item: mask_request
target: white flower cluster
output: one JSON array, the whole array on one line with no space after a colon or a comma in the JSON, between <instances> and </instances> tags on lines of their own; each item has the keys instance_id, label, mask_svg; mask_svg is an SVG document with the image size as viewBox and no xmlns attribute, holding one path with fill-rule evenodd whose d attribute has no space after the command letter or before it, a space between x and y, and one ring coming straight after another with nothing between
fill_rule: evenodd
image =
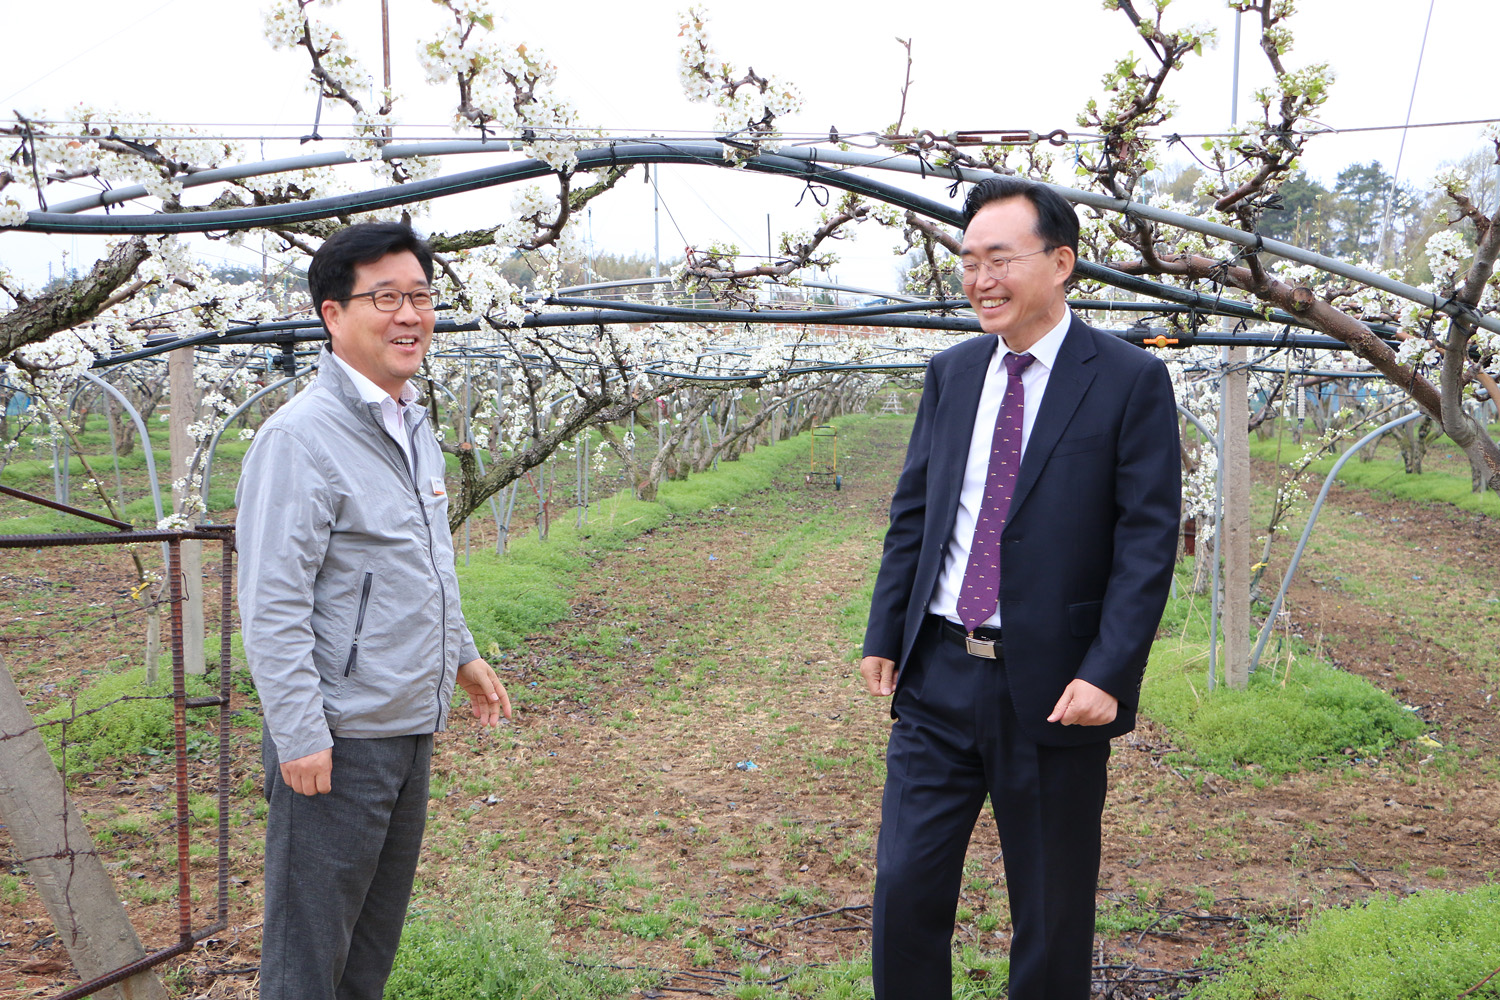
<instances>
[{"instance_id":1,"label":"white flower cluster","mask_svg":"<svg viewBox=\"0 0 1500 1000\"><path fill-rule=\"evenodd\" d=\"M1440 287L1452 287L1461 267L1473 254L1473 248L1461 233L1448 229L1433 234L1427 241L1424 250L1434 283Z\"/></svg>"},{"instance_id":2,"label":"white flower cluster","mask_svg":"<svg viewBox=\"0 0 1500 1000\"><path fill-rule=\"evenodd\" d=\"M701 5L693 5L680 15L682 43L679 52L679 80L688 99L694 103L707 103L718 109L713 128L721 135L742 138L756 149L776 150L775 120L800 110L803 100L796 86L772 76L761 76L748 69L742 75L731 62L719 55L707 33L707 13ZM724 150L725 159L742 159L746 150L726 144Z\"/></svg>"},{"instance_id":3,"label":"white flower cluster","mask_svg":"<svg viewBox=\"0 0 1500 1000\"><path fill-rule=\"evenodd\" d=\"M66 116L32 115L9 131L22 137L22 146L35 155L35 170L15 171L18 180L29 188L38 176L46 186L48 177L104 177L113 187L140 184L154 197L173 200L182 193L182 178L191 170L214 167L241 157L240 145L226 140L208 138L200 128L159 123L150 116L81 104L69 109ZM24 223L27 209L40 206L41 192L31 191L37 202L31 207L22 203L19 186L0 195L0 226Z\"/></svg>"},{"instance_id":4,"label":"white flower cluster","mask_svg":"<svg viewBox=\"0 0 1500 1000\"><path fill-rule=\"evenodd\" d=\"M274 50L296 49L307 41L318 56L318 63L326 76L321 80L315 75L309 77L308 90L337 98L341 90L350 96L365 89L370 73L350 47L346 38L332 25L313 16L309 11L320 5L324 8L335 6L340 0L274 0L264 14L263 22L265 37Z\"/></svg>"},{"instance_id":5,"label":"white flower cluster","mask_svg":"<svg viewBox=\"0 0 1500 1000\"><path fill-rule=\"evenodd\" d=\"M558 170L571 170L576 164L577 142L571 138L578 130L577 111L571 102L554 92L557 68L542 52L513 39L502 39L495 28L497 20L486 0L432 0L452 14L439 31L420 45L417 53L429 83L457 82L461 99L453 120L454 131L468 131L477 126L522 138L525 151Z\"/></svg>"},{"instance_id":6,"label":"white flower cluster","mask_svg":"<svg viewBox=\"0 0 1500 1000\"><path fill-rule=\"evenodd\" d=\"M1182 497L1184 514L1195 519L1197 527L1197 545L1202 546L1211 544L1216 530L1217 505L1215 501L1217 484L1217 467L1210 454L1182 478Z\"/></svg>"},{"instance_id":7,"label":"white flower cluster","mask_svg":"<svg viewBox=\"0 0 1500 1000\"><path fill-rule=\"evenodd\" d=\"M27 221L27 210L17 198L12 194L0 192L0 228L21 225Z\"/></svg>"},{"instance_id":8,"label":"white flower cluster","mask_svg":"<svg viewBox=\"0 0 1500 1000\"><path fill-rule=\"evenodd\" d=\"M1426 337L1416 336L1411 336L1402 341L1396 353L1396 360L1400 364L1416 368L1431 359L1437 357L1436 345Z\"/></svg>"},{"instance_id":9,"label":"white flower cluster","mask_svg":"<svg viewBox=\"0 0 1500 1000\"><path fill-rule=\"evenodd\" d=\"M500 268L509 255L508 249L502 246L491 246L473 249L455 258L453 265L455 272L460 276L470 308L462 318L468 322L486 318L502 326L519 327L525 316L522 292L504 277Z\"/></svg>"}]
</instances>

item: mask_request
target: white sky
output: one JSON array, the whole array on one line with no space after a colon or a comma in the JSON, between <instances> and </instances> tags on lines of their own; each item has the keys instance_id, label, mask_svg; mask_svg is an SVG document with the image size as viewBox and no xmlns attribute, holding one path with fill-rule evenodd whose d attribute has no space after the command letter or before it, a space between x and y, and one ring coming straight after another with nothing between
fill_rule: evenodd
<instances>
[{"instance_id":1,"label":"white sky","mask_svg":"<svg viewBox=\"0 0 1500 1000\"><path fill-rule=\"evenodd\" d=\"M989 129L1077 130L1074 119L1114 59L1143 47L1122 13L1103 11L1099 0L989 0L974 4L871 0L857 4L705 0L713 39L723 57L797 84L805 110L785 127L813 132L882 130L897 118L906 56L895 38L912 38L915 64L905 123L938 131ZM80 102L147 112L159 120L219 125L234 136L294 136L310 131L314 99L305 87L306 60L270 50L261 35L261 3L251 0L63 0L59 4L3 0L8 55L0 65L0 109L57 116ZM574 100L584 122L613 130L678 133L711 128L713 109L685 101L677 81L678 11L676 0L569 0L528 4L496 2L507 33L543 50L559 67L558 90ZM1338 129L1400 124L1406 116L1429 4L1420 0L1300 0L1289 67L1327 60L1338 77L1321 120ZM768 213L775 231L810 225L816 211L807 198L797 210L800 182L733 175L712 168L666 167L660 171L662 257L720 238L764 254ZM1431 0L1433 16L1410 121L1420 123L1500 117L1500 98L1484 70L1500 28L1500 4L1492 0ZM1166 27L1192 22L1217 27L1219 44L1188 64L1170 89L1181 110L1162 132L1219 132L1230 120L1234 24L1224 0L1175 0ZM450 94L425 82L412 53L438 10L427 0L391 0L394 87L405 96L398 108L413 135L445 137ZM637 172L596 204L587 223L600 250L651 254L652 200ZM48 264L87 267L100 252L102 240L0 232L0 264L32 281L46 280ZM1321 136L1310 145L1304 168L1327 183L1348 163L1378 158L1389 172L1397 163L1400 131ZM1400 179L1424 184L1441 165L1482 147L1480 126L1411 129L1401 161ZM891 289L897 271L888 236L842 244L834 276L850 283ZM502 188L441 201L423 225L438 230L493 225L510 204L511 190ZM380 74L379 0L343 0L330 11L373 74ZM1250 93L1270 78L1248 17L1242 44L1239 114L1250 116ZM323 132L336 135L344 115L325 105ZM296 143L267 142L266 156L295 155ZM205 256L233 254L232 247L199 242ZM448 169L478 168L484 161L465 156ZM945 199L947 186L930 184L926 195ZM259 160L259 145L251 140L246 157Z\"/></svg>"}]
</instances>

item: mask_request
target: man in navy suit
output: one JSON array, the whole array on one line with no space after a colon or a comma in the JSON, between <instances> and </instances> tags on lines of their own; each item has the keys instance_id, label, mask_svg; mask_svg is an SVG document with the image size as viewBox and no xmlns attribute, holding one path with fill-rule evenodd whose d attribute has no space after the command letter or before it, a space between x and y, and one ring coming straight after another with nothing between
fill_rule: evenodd
<instances>
[{"instance_id":1,"label":"man in navy suit","mask_svg":"<svg viewBox=\"0 0 1500 1000\"><path fill-rule=\"evenodd\" d=\"M1179 520L1180 468L1173 390L1159 359L1081 322L1066 305L1065 289L1076 259L1079 224L1072 206L1050 188L1018 178L998 176L975 185L965 205L961 254L965 292L985 332L933 357L891 511L860 668L870 694L893 697L874 907L874 984L880 1000L932 1000L951 996L951 936L967 844L988 793L1001 838L1012 919L1009 1000L1086 1000L1090 993L1095 903L1110 738L1133 728L1142 674L1169 590Z\"/></svg>"}]
</instances>

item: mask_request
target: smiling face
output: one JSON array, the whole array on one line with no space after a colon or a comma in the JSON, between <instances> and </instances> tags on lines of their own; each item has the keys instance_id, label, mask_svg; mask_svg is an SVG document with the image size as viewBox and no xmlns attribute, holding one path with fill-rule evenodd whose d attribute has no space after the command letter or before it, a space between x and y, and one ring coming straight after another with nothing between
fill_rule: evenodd
<instances>
[{"instance_id":1,"label":"smiling face","mask_svg":"<svg viewBox=\"0 0 1500 1000\"><path fill-rule=\"evenodd\" d=\"M1012 352L1023 353L1062 320L1066 309L1065 284L1073 269L1074 252L1066 246L1039 253L1046 244L1037 233L1037 211L1026 197L1010 197L984 205L974 216L964 234L960 256L978 262L1029 255L1013 261L1004 276L996 279L983 265L977 269L976 280L965 285L965 293L979 319L982 331L1001 335Z\"/></svg>"},{"instance_id":2,"label":"smiling face","mask_svg":"<svg viewBox=\"0 0 1500 1000\"><path fill-rule=\"evenodd\" d=\"M333 353L397 399L404 383L417 373L431 342L437 314L433 311L417 311L406 298L397 312L377 311L370 297L357 294L386 288L406 293L429 287L428 279L417 257L409 251L399 251L354 268L353 297L343 303L325 299L321 306L322 317L331 335Z\"/></svg>"}]
</instances>

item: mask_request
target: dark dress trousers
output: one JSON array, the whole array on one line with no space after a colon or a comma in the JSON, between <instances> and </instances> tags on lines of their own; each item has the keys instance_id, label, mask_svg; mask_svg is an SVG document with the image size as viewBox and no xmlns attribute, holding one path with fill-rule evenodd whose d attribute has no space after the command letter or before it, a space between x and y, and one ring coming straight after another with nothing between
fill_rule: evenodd
<instances>
[{"instance_id":1,"label":"dark dress trousers","mask_svg":"<svg viewBox=\"0 0 1500 1000\"><path fill-rule=\"evenodd\" d=\"M981 390L1000 338L987 334L958 344L931 359L904 467L896 488L863 653L893 659L899 667L880 839L875 907L876 995L889 1000L927 1000L949 996L952 922L967 844L986 794L990 795L1002 842L1012 917L1010 1000L1084 1000L1088 997L1108 740L1133 728L1142 674L1169 589L1181 506L1179 448L1173 391L1164 365L1150 353L1093 329L1074 316L1051 371L1022 460L1001 546L1002 660L974 658L927 615L955 520ZM1119 699L1117 719L1105 726L1065 726L1045 720L1072 679L1084 679Z\"/></svg>"}]
</instances>

